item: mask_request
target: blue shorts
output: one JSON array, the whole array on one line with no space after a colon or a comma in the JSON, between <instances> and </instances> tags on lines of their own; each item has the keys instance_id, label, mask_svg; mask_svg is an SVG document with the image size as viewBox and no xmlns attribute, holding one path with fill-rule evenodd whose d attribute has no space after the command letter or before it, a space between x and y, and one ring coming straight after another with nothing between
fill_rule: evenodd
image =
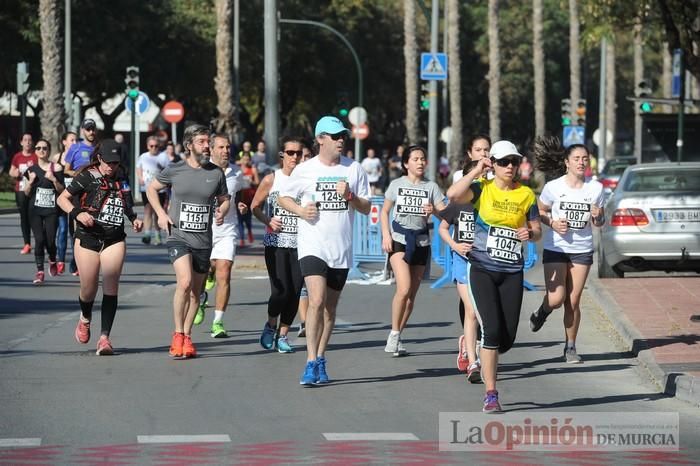
<instances>
[{"instance_id":1,"label":"blue shorts","mask_svg":"<svg viewBox=\"0 0 700 466\"><path fill-rule=\"evenodd\" d=\"M469 285L469 274L470 264L468 260L456 252L452 251L452 276L454 281L461 284Z\"/></svg>"}]
</instances>

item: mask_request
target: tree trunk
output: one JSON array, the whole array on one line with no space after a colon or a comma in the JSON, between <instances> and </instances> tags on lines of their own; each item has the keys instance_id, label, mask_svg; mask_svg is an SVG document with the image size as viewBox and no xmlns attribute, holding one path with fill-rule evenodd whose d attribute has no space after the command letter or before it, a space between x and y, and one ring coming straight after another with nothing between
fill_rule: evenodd
<instances>
[{"instance_id":1,"label":"tree trunk","mask_svg":"<svg viewBox=\"0 0 700 466\"><path fill-rule=\"evenodd\" d=\"M417 45L415 32L416 24L416 4L415 0L404 0L404 48L405 70L406 117L405 121L408 143L413 144L418 143L419 137L418 81Z\"/></svg>"},{"instance_id":2,"label":"tree trunk","mask_svg":"<svg viewBox=\"0 0 700 466\"><path fill-rule=\"evenodd\" d=\"M489 71L488 75L489 85L489 131L491 139L495 142L500 140L500 128L501 124L500 117L500 49L499 36L498 13L498 0L488 0L488 29L489 51Z\"/></svg>"},{"instance_id":3,"label":"tree trunk","mask_svg":"<svg viewBox=\"0 0 700 466\"><path fill-rule=\"evenodd\" d=\"M615 37L613 35L607 42L606 61L607 59L606 90L606 129L613 135L611 144L606 147L606 159L610 159L615 157L616 128L616 72L615 68L616 62ZM605 137L601 140L605 142Z\"/></svg>"},{"instance_id":4,"label":"tree trunk","mask_svg":"<svg viewBox=\"0 0 700 466\"><path fill-rule=\"evenodd\" d=\"M50 141L53 148L57 149L61 135L65 129L65 114L62 76L63 78L62 53L62 38L61 34L57 0L39 0L39 14L42 54L43 106L40 117L42 136Z\"/></svg>"},{"instance_id":5,"label":"tree trunk","mask_svg":"<svg viewBox=\"0 0 700 466\"><path fill-rule=\"evenodd\" d=\"M459 25L459 4L458 0L447 0L446 7L450 14L447 19L448 49L448 82L450 98L450 125L452 129L449 158L451 167L456 168L461 165L463 158L463 126L461 102L461 77L460 70L461 66L459 34L460 30Z\"/></svg>"},{"instance_id":6,"label":"tree trunk","mask_svg":"<svg viewBox=\"0 0 700 466\"><path fill-rule=\"evenodd\" d=\"M217 74L214 80L217 97L217 108L218 114L215 125L216 131L226 134L233 140L236 126L234 108L234 98L232 68L232 37L231 33L232 7L232 0L215 0L217 29L216 34L216 56Z\"/></svg>"},{"instance_id":7,"label":"tree trunk","mask_svg":"<svg viewBox=\"0 0 700 466\"><path fill-rule=\"evenodd\" d=\"M569 50L570 72L570 96L573 106L581 97L580 91L581 87L580 82L581 73L580 34L580 23L578 13L578 0L569 0L569 13L570 17L569 28Z\"/></svg>"},{"instance_id":8,"label":"tree trunk","mask_svg":"<svg viewBox=\"0 0 700 466\"><path fill-rule=\"evenodd\" d=\"M668 43L664 42L662 45L661 53L663 58L663 63L661 83L662 95L663 98L671 98L672 90L672 56L669 50ZM663 105L662 108L663 113L673 113L673 108L669 105Z\"/></svg>"},{"instance_id":9,"label":"tree trunk","mask_svg":"<svg viewBox=\"0 0 700 466\"><path fill-rule=\"evenodd\" d=\"M542 35L543 29L543 0L533 0L533 57L534 79L534 97L535 119L535 136L542 136L546 133L545 116L545 60Z\"/></svg>"},{"instance_id":10,"label":"tree trunk","mask_svg":"<svg viewBox=\"0 0 700 466\"><path fill-rule=\"evenodd\" d=\"M634 81L636 87L644 78L643 46L642 37L642 19L638 17L635 23L633 33L633 59ZM637 159L638 163L641 163L642 147L642 119L638 101L634 103L634 154Z\"/></svg>"}]
</instances>

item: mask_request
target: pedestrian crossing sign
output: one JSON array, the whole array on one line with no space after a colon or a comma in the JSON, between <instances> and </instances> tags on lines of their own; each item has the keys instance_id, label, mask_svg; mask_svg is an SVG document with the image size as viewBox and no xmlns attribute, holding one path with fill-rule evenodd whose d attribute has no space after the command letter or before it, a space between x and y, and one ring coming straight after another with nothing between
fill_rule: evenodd
<instances>
[{"instance_id":1,"label":"pedestrian crossing sign","mask_svg":"<svg viewBox=\"0 0 700 466\"><path fill-rule=\"evenodd\" d=\"M421 80L447 80L447 70L448 58L446 53L421 53L421 68L420 76Z\"/></svg>"},{"instance_id":2,"label":"pedestrian crossing sign","mask_svg":"<svg viewBox=\"0 0 700 466\"><path fill-rule=\"evenodd\" d=\"M566 148L572 145L577 144L585 144L585 126L563 126L563 146Z\"/></svg>"}]
</instances>

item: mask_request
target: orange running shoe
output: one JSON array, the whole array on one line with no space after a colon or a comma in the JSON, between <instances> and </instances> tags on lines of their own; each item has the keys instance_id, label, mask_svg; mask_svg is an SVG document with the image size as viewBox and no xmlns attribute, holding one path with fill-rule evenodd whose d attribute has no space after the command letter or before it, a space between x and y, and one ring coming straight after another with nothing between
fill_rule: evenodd
<instances>
[{"instance_id":1,"label":"orange running shoe","mask_svg":"<svg viewBox=\"0 0 700 466\"><path fill-rule=\"evenodd\" d=\"M75 330L75 336L76 340L80 343L85 344L89 341L90 337L90 321L84 321L80 317L78 323Z\"/></svg>"},{"instance_id":2,"label":"orange running shoe","mask_svg":"<svg viewBox=\"0 0 700 466\"><path fill-rule=\"evenodd\" d=\"M25 255L30 253L32 249L30 244L25 244L23 248L21 249L20 254Z\"/></svg>"},{"instance_id":3,"label":"orange running shoe","mask_svg":"<svg viewBox=\"0 0 700 466\"><path fill-rule=\"evenodd\" d=\"M110 355L114 354L113 348L109 339L106 335L101 335L98 341L97 346L96 355L101 356Z\"/></svg>"},{"instance_id":4,"label":"orange running shoe","mask_svg":"<svg viewBox=\"0 0 700 466\"><path fill-rule=\"evenodd\" d=\"M182 348L183 356L186 358L194 358L197 356L196 351L190 336L188 335L184 335L184 342Z\"/></svg>"},{"instance_id":5,"label":"orange running shoe","mask_svg":"<svg viewBox=\"0 0 700 466\"><path fill-rule=\"evenodd\" d=\"M184 334L175 332L174 331L171 344L169 352L169 355L173 357L183 357L183 348Z\"/></svg>"}]
</instances>

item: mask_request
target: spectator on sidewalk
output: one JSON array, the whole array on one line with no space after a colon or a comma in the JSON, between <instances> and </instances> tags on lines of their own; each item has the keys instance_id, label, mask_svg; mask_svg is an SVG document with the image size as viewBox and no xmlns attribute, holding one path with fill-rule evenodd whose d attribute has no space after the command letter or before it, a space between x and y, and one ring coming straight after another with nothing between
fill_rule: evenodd
<instances>
[{"instance_id":1,"label":"spectator on sidewalk","mask_svg":"<svg viewBox=\"0 0 700 466\"><path fill-rule=\"evenodd\" d=\"M29 198L24 191L26 180L24 177L25 172L32 166L38 163L38 159L34 149L33 139L31 133L23 133L21 140L21 151L15 154L12 159L9 173L10 177L15 179L15 198L20 217L20 224L24 245L19 254L29 254L31 251L31 233L29 217Z\"/></svg>"},{"instance_id":2,"label":"spectator on sidewalk","mask_svg":"<svg viewBox=\"0 0 700 466\"><path fill-rule=\"evenodd\" d=\"M367 174L367 175L371 188L372 195L377 195L380 191L380 187L379 183L383 172L381 160L376 157L375 149L371 148L367 148L367 156L362 160L361 165Z\"/></svg>"}]
</instances>

